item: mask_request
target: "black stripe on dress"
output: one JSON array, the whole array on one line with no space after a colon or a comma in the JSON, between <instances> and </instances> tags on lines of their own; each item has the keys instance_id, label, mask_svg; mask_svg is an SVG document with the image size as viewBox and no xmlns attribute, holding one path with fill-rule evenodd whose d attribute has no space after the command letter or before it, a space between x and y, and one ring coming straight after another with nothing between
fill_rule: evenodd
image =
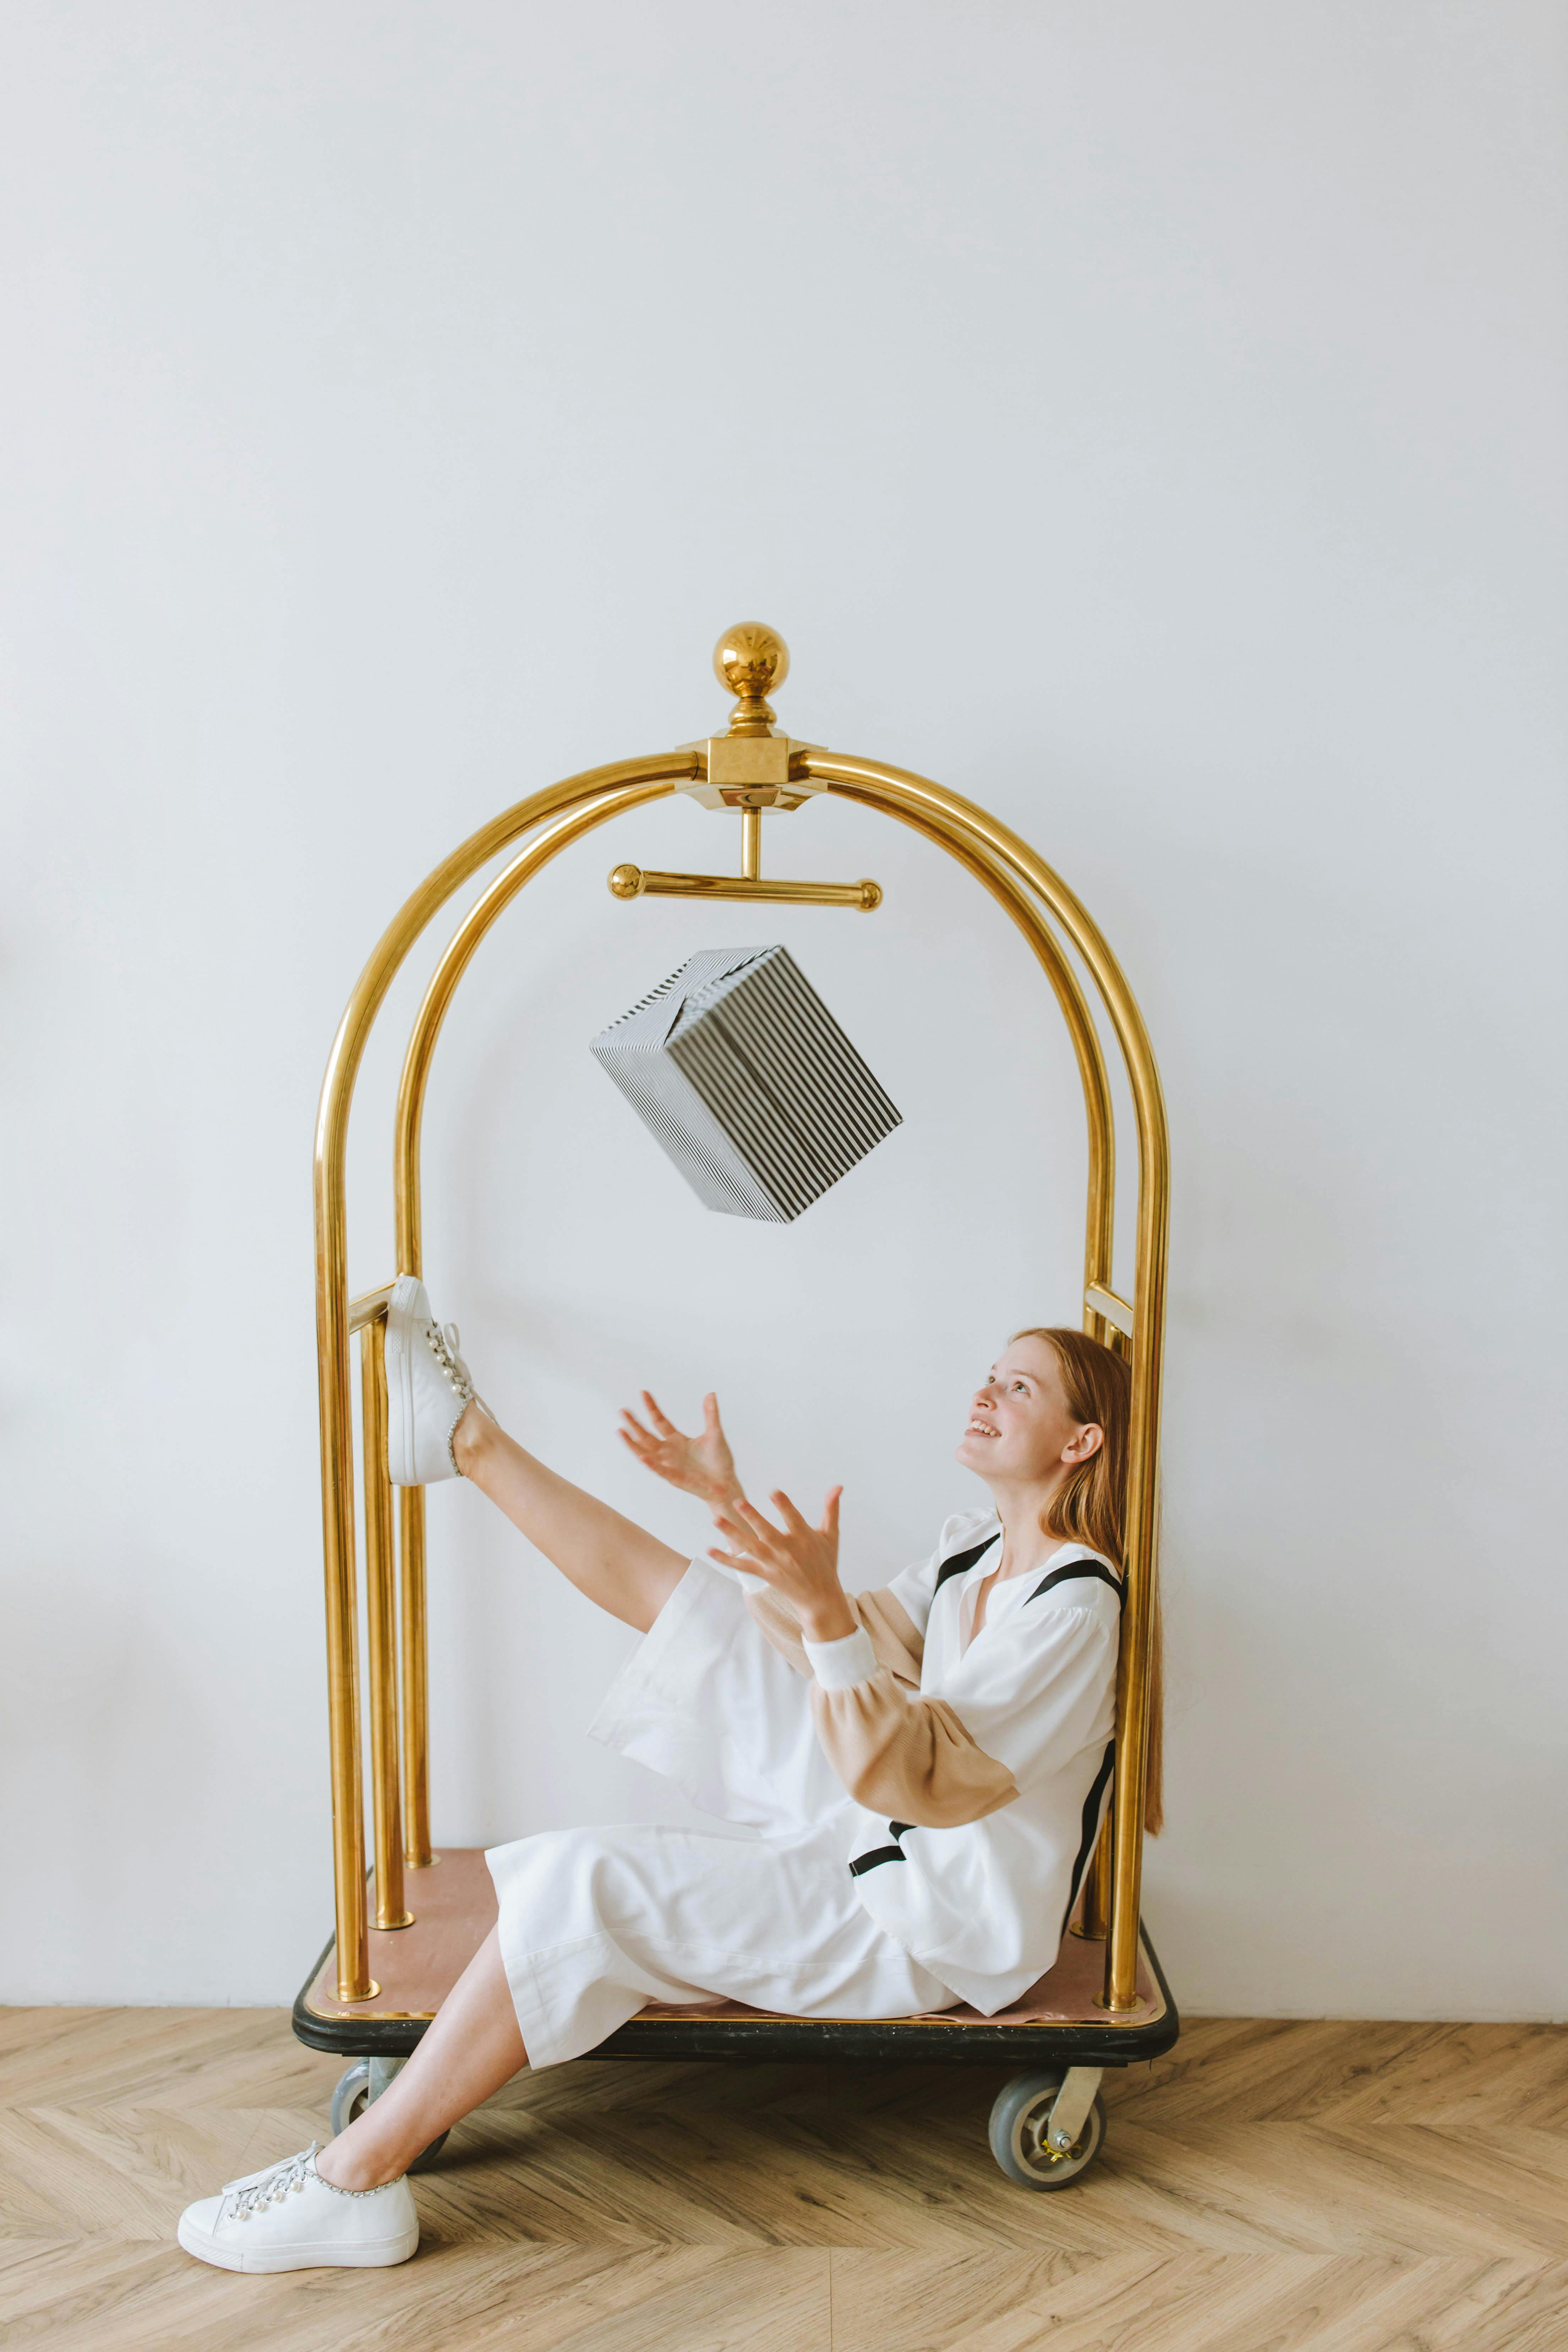
<instances>
[{"instance_id":1,"label":"black stripe on dress","mask_svg":"<svg viewBox=\"0 0 1568 2352\"><path fill-rule=\"evenodd\" d=\"M1108 1746L1091 1788L1085 1799L1079 1846L1071 1874L1069 1894L1062 1922L1061 1936L1065 1935L1094 1845L1100 1826L1101 1803L1114 1768L1116 1745L1114 1738Z\"/></svg>"},{"instance_id":2,"label":"black stripe on dress","mask_svg":"<svg viewBox=\"0 0 1568 2352\"><path fill-rule=\"evenodd\" d=\"M851 1875L858 1875L886 1861L907 1859L898 1843L889 1846L872 1850L850 1862L848 1868ZM893 1840L898 1841L917 1824L889 1821L889 1829Z\"/></svg>"},{"instance_id":3,"label":"black stripe on dress","mask_svg":"<svg viewBox=\"0 0 1568 2352\"><path fill-rule=\"evenodd\" d=\"M1114 1763L1115 1741L1111 1741L1085 1805L1082 1842L1073 1871L1068 1913L1070 1916L1098 1827L1100 1802ZM1102 1580L1121 1598L1122 1585L1100 1561L1093 1560L1068 1564L1047 1574L1028 1598L1032 1601L1058 1584L1074 1578ZM936 1590L951 1577L966 1572L999 1538L1000 1528L990 1538L942 1563L938 1572ZM849 1874L857 1877L884 1864L907 1860L898 1843L870 1850L848 1862ZM914 1824L889 1822L889 1832L895 1840L900 1839Z\"/></svg>"},{"instance_id":4,"label":"black stripe on dress","mask_svg":"<svg viewBox=\"0 0 1568 2352\"><path fill-rule=\"evenodd\" d=\"M851 1860L847 1866L851 1876L858 1876L888 1862L904 1862L907 1858L897 1843L871 1850Z\"/></svg>"},{"instance_id":5,"label":"black stripe on dress","mask_svg":"<svg viewBox=\"0 0 1568 2352\"><path fill-rule=\"evenodd\" d=\"M966 1572L1000 1538L1000 1528L993 1536L972 1549L953 1556L942 1563L939 1569L934 1590L939 1591L949 1579Z\"/></svg>"},{"instance_id":6,"label":"black stripe on dress","mask_svg":"<svg viewBox=\"0 0 1568 2352\"><path fill-rule=\"evenodd\" d=\"M1120 1600L1124 1595L1121 1581L1102 1563L1097 1560L1070 1563L1047 1574L1029 1596L1026 1605L1064 1581L1079 1579L1089 1579L1101 1581L1115 1592Z\"/></svg>"}]
</instances>

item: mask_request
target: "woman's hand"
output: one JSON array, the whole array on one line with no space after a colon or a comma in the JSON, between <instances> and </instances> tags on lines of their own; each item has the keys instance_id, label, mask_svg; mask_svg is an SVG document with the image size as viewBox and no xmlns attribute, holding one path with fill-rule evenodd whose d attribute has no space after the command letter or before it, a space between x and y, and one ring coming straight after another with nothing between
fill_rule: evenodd
<instances>
[{"instance_id":1,"label":"woman's hand","mask_svg":"<svg viewBox=\"0 0 1568 2352\"><path fill-rule=\"evenodd\" d=\"M785 1523L777 1528L758 1509L742 1498L730 1512L715 1512L716 1524L730 1544L727 1550L715 1547L709 1556L760 1578L794 1608L807 1640L825 1643L854 1634L858 1624L839 1580L837 1566L839 1486L828 1494L820 1527L812 1529L786 1495L776 1490L770 1498Z\"/></svg>"},{"instance_id":2,"label":"woman's hand","mask_svg":"<svg viewBox=\"0 0 1568 2352\"><path fill-rule=\"evenodd\" d=\"M703 1401L703 1429L698 1436L687 1436L673 1425L648 1391L641 1391L643 1404L653 1425L650 1430L628 1410L623 1409L620 1438L646 1467L679 1490L696 1496L714 1512L743 1504L743 1492L736 1477L732 1455L721 1426L716 1395L710 1391Z\"/></svg>"}]
</instances>

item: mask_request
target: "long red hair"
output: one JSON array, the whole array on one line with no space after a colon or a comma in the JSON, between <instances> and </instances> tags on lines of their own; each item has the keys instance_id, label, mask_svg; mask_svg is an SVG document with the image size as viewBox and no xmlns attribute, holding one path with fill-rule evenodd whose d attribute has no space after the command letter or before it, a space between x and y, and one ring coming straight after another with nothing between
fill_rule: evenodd
<instances>
[{"instance_id":1,"label":"long red hair","mask_svg":"<svg viewBox=\"0 0 1568 2352\"><path fill-rule=\"evenodd\" d=\"M1125 1359L1096 1339L1068 1327L1033 1327L1013 1334L1014 1340L1034 1337L1049 1345L1058 1359L1068 1412L1076 1423L1098 1424L1105 1433L1102 1446L1067 1475L1042 1517L1042 1532L1091 1548L1124 1570L1124 1535L1131 1405L1131 1372ZM1163 1825L1163 1670L1162 1625L1157 1584L1150 1631L1147 1771L1143 1823L1149 1835L1158 1835Z\"/></svg>"}]
</instances>

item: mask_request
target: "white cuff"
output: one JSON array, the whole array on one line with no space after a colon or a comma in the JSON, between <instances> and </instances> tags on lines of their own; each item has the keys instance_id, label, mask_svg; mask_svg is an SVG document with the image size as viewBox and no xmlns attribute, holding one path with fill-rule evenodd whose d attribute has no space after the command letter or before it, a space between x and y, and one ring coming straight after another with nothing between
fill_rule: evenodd
<instances>
[{"instance_id":1,"label":"white cuff","mask_svg":"<svg viewBox=\"0 0 1568 2352\"><path fill-rule=\"evenodd\" d=\"M817 1684L826 1690L848 1689L872 1677L878 1670L878 1660L869 1634L859 1626L852 1634L827 1643L815 1643L803 1637L803 1645Z\"/></svg>"},{"instance_id":2,"label":"white cuff","mask_svg":"<svg viewBox=\"0 0 1568 2352\"><path fill-rule=\"evenodd\" d=\"M744 1595L751 1597L765 1594L771 1589L766 1580L749 1572L736 1569L708 1555L705 1562L736 1584Z\"/></svg>"}]
</instances>

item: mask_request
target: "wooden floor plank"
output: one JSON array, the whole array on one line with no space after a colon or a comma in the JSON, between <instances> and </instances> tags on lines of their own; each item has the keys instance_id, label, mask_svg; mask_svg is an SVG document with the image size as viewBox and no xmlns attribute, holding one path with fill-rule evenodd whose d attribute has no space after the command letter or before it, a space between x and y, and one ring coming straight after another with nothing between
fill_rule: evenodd
<instances>
[{"instance_id":1,"label":"wooden floor plank","mask_svg":"<svg viewBox=\"0 0 1568 2352\"><path fill-rule=\"evenodd\" d=\"M279 2011L0 2011L0 2344L74 2352L1539 2352L1568 2347L1568 2035L1546 2028L1201 2021L1164 2060L1106 2078L1107 2144L1094 2168L1067 2192L1032 2195L1005 2181L988 2154L985 2119L1005 2070L585 2063L524 2075L452 2134L440 2166L416 2181L423 2243L415 2262L388 2272L234 2276L190 2261L172 2239L180 2207L245 2169L323 2137L337 2062L300 2049Z\"/></svg>"},{"instance_id":2,"label":"wooden floor plank","mask_svg":"<svg viewBox=\"0 0 1568 2352\"><path fill-rule=\"evenodd\" d=\"M948 2352L971 2335L1034 2307L1033 2300L1056 2284L1085 2276L1101 2277L1116 2265L1099 2257L1048 2250L1030 2255L970 2246L931 2254L836 2252L832 2259L834 2352L881 2352L891 2343L902 2352ZM1137 2274L1149 2266L1142 2256L1125 2266Z\"/></svg>"}]
</instances>

